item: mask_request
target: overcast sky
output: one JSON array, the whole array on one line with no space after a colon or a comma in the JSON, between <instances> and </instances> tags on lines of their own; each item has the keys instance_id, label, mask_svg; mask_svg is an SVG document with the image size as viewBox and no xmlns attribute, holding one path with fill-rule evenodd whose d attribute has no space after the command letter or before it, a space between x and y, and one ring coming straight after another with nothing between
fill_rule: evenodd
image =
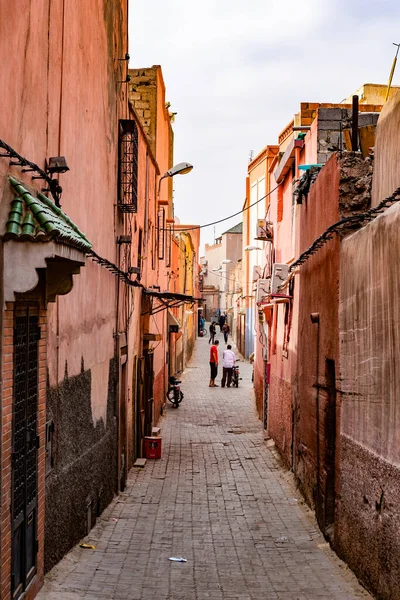
<instances>
[{"instance_id":1,"label":"overcast sky","mask_svg":"<svg viewBox=\"0 0 400 600\"><path fill-rule=\"evenodd\" d=\"M387 83L395 51L392 42L400 42L400 0L200 0L150 0L143 2L132 0L130 4L130 68L162 65L171 110L177 113L174 125L175 139L175 162L188 161L195 166L189 175L175 177L175 210L182 223L203 224L223 218L241 209L245 196L245 179L250 150L257 154L265 145L276 143L278 134L298 111L300 102L338 102L348 96L363 83ZM217 236L242 219L237 217L215 227ZM202 229L202 244L214 241L214 227ZM393 83L400 84L400 62Z\"/></svg>"}]
</instances>

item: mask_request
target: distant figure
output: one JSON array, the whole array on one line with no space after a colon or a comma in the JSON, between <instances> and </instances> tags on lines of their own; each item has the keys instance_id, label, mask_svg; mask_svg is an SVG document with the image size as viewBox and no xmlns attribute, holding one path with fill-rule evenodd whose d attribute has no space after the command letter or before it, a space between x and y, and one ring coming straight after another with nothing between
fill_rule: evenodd
<instances>
[{"instance_id":1,"label":"distant figure","mask_svg":"<svg viewBox=\"0 0 400 600\"><path fill-rule=\"evenodd\" d=\"M225 322L222 327L222 330L224 337L225 344L227 344L228 340L228 336L230 332L230 328L227 322Z\"/></svg>"},{"instance_id":2,"label":"distant figure","mask_svg":"<svg viewBox=\"0 0 400 600\"><path fill-rule=\"evenodd\" d=\"M218 387L218 385L214 383L218 373L218 346L219 342L217 339L210 349L210 380L209 387Z\"/></svg>"},{"instance_id":3,"label":"distant figure","mask_svg":"<svg viewBox=\"0 0 400 600\"><path fill-rule=\"evenodd\" d=\"M216 334L216 326L214 321L210 324L209 329L210 336L209 340L209 344L211 341L214 345L214 338Z\"/></svg>"},{"instance_id":4,"label":"distant figure","mask_svg":"<svg viewBox=\"0 0 400 600\"><path fill-rule=\"evenodd\" d=\"M200 317L200 326L201 330L204 330L205 326L205 321L204 317Z\"/></svg>"},{"instance_id":5,"label":"distant figure","mask_svg":"<svg viewBox=\"0 0 400 600\"><path fill-rule=\"evenodd\" d=\"M226 380L227 378L227 387L230 388L231 384L233 372L233 368L235 364L236 358L234 353L231 348L233 347L230 345L228 345L226 350L223 353L223 375L221 383L221 388L225 387Z\"/></svg>"},{"instance_id":6,"label":"distant figure","mask_svg":"<svg viewBox=\"0 0 400 600\"><path fill-rule=\"evenodd\" d=\"M225 314L222 313L220 316L219 321L220 330L221 332L224 324L225 324L226 318Z\"/></svg>"}]
</instances>

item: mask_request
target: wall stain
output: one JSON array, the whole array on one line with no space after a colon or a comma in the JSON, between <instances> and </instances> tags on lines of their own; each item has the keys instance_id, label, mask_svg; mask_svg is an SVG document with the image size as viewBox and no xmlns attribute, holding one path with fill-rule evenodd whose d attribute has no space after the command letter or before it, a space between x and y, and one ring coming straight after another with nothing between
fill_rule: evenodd
<instances>
[{"instance_id":1,"label":"wall stain","mask_svg":"<svg viewBox=\"0 0 400 600\"><path fill-rule=\"evenodd\" d=\"M93 526L96 517L105 509L112 499L116 490L117 468L117 425L115 417L116 396L118 372L116 359L110 359L106 424L102 419L94 425L91 408L91 370L84 371L79 375L65 379L60 385L47 389L47 419L54 421L54 466L46 479L45 557L45 572L49 571L88 531L88 518Z\"/></svg>"}]
</instances>

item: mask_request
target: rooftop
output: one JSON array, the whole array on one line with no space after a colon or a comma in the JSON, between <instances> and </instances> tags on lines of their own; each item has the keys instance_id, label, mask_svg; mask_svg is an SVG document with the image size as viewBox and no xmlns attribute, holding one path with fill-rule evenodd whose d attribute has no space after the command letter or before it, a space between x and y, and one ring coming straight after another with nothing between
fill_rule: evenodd
<instances>
[{"instance_id":1,"label":"rooftop","mask_svg":"<svg viewBox=\"0 0 400 600\"><path fill-rule=\"evenodd\" d=\"M239 223L223 233L222 235L229 233L240 234L242 233L243 225L243 223L241 222Z\"/></svg>"}]
</instances>

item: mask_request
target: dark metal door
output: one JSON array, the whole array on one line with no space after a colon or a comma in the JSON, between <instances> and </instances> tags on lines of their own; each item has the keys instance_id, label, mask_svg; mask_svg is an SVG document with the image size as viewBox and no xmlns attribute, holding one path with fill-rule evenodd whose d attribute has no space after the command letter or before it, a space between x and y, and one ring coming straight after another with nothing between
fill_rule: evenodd
<instances>
[{"instance_id":1,"label":"dark metal door","mask_svg":"<svg viewBox=\"0 0 400 600\"><path fill-rule=\"evenodd\" d=\"M142 459L144 451L144 445L143 445L145 433L145 419L144 396L144 357L139 357L137 365L137 386L136 405L135 409L136 413L136 429L137 433L136 440L136 456Z\"/></svg>"},{"instance_id":2,"label":"dark metal door","mask_svg":"<svg viewBox=\"0 0 400 600\"><path fill-rule=\"evenodd\" d=\"M37 436L38 392L38 347L39 331L37 310L33 307L26 307L16 311L14 335L14 384L13 407L12 472L12 591L14 598L18 598L26 588L36 571L37 535L37 456L38 440Z\"/></svg>"},{"instance_id":3,"label":"dark metal door","mask_svg":"<svg viewBox=\"0 0 400 600\"><path fill-rule=\"evenodd\" d=\"M267 432L268 428L268 404L269 394L270 374L270 370L271 366L270 363L264 362L264 401L263 414L264 428Z\"/></svg>"}]
</instances>

